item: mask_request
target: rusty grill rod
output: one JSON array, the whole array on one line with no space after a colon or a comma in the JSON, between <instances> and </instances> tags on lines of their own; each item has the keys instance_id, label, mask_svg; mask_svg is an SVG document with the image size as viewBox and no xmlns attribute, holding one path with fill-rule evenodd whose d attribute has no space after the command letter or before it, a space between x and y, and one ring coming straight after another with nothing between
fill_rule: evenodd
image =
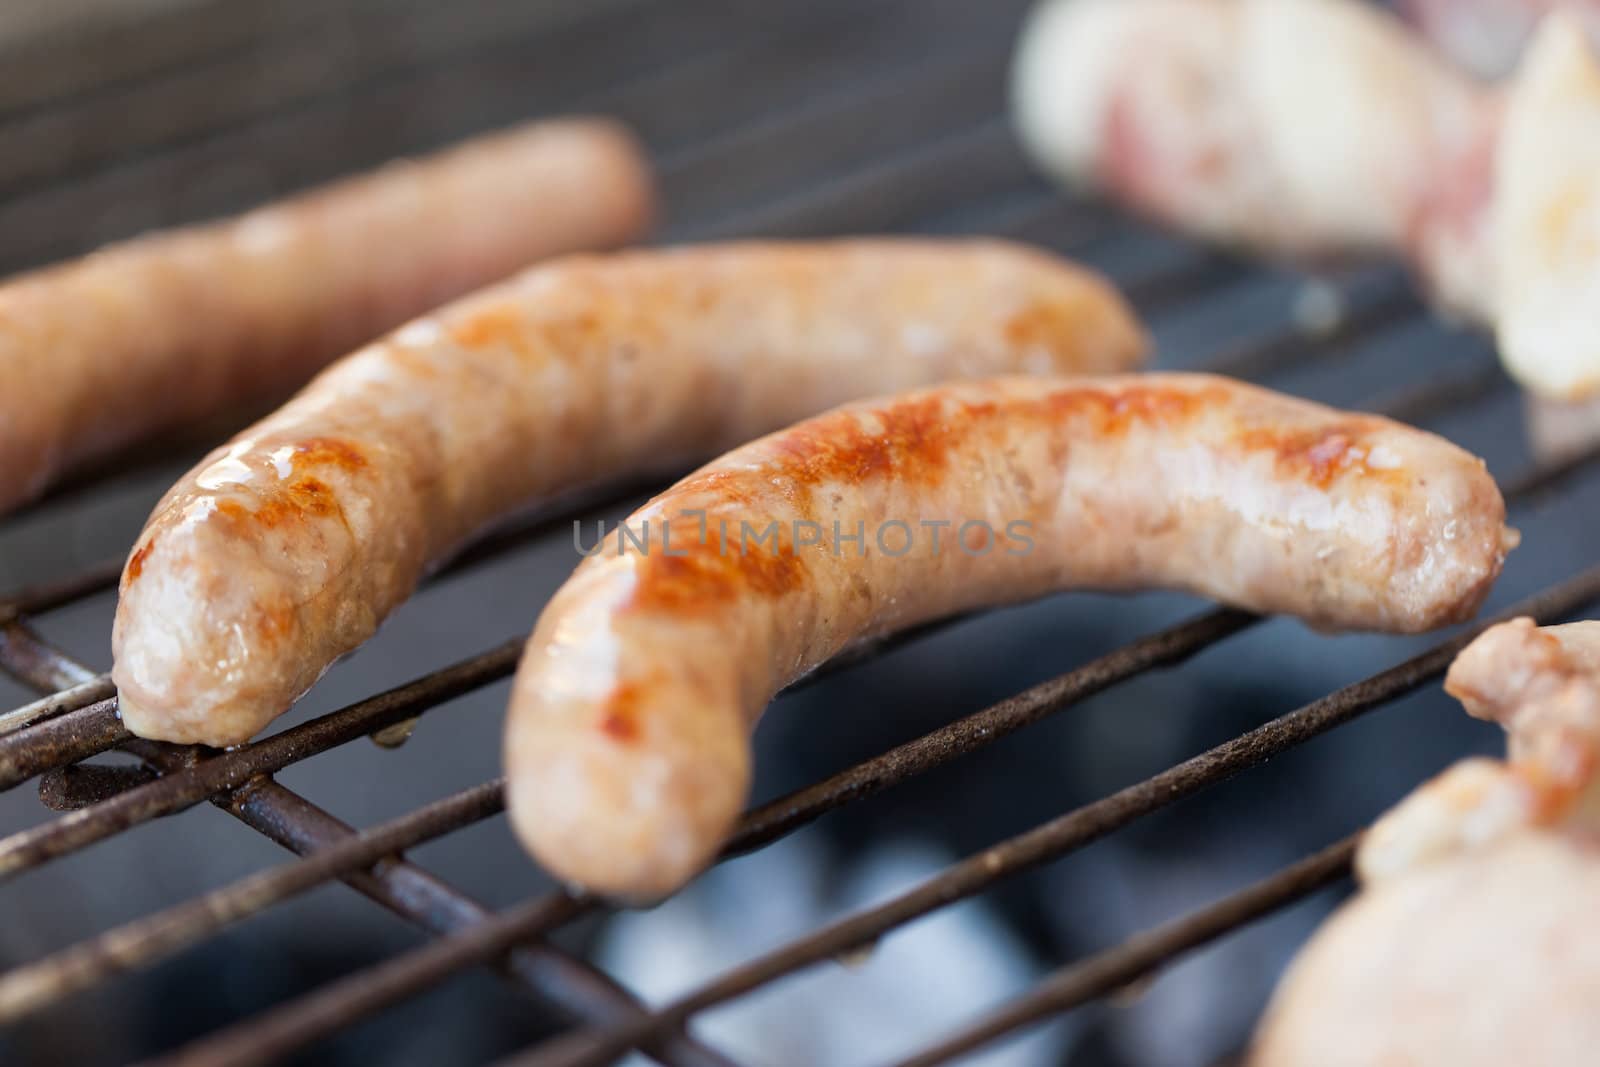
<instances>
[{"instance_id":1,"label":"rusty grill rod","mask_svg":"<svg viewBox=\"0 0 1600 1067\"><path fill-rule=\"evenodd\" d=\"M1340 880L1348 874L1360 835L1353 835L1239 891L1187 915L1138 934L1050 975L1033 989L980 1020L899 1063L894 1067L934 1067L980 1048L1000 1038L1118 990L1147 977L1188 952L1262 918Z\"/></svg>"},{"instance_id":2,"label":"rusty grill rod","mask_svg":"<svg viewBox=\"0 0 1600 1067\"><path fill-rule=\"evenodd\" d=\"M541 940L528 939L498 962L498 969L516 985L574 1018L612 1024L636 1016L642 1007L630 992L594 967ZM485 906L411 862L391 860L340 879L379 904L442 939L476 928L491 914ZM303 855L330 846L356 833L353 829L277 782L258 779L232 797L214 798L212 802L282 846ZM644 1047L647 1054L670 1067L738 1067L728 1057L679 1031ZM337 1025L337 1014L326 1016Z\"/></svg>"},{"instance_id":3,"label":"rusty grill rod","mask_svg":"<svg viewBox=\"0 0 1600 1067\"><path fill-rule=\"evenodd\" d=\"M89 680L56 692L0 715L0 734L9 733L70 712L80 711L92 704L110 701L116 696L116 690L108 675L99 675ZM0 770L0 791L16 782L6 783L8 771ZM32 775L24 775L18 782Z\"/></svg>"},{"instance_id":4,"label":"rusty grill rod","mask_svg":"<svg viewBox=\"0 0 1600 1067\"><path fill-rule=\"evenodd\" d=\"M418 715L427 709L510 675L524 643L519 638L401 686L227 753L210 754L214 750L194 749L195 761L182 769L98 804L0 840L0 880L8 879L32 867L70 853L136 825L192 807L213 795L236 789L254 777L272 774L295 762ZM67 718L63 717L42 724L46 730Z\"/></svg>"},{"instance_id":5,"label":"rusty grill rod","mask_svg":"<svg viewBox=\"0 0 1600 1067\"><path fill-rule=\"evenodd\" d=\"M617 1021L641 1010L636 1000L622 987L584 962L537 940L507 954L500 967L520 986L578 1018L599 1022ZM388 909L441 937L474 928L490 914L483 906L422 869L406 861L390 859L366 871L343 875L341 880ZM255 777L236 791L210 797L212 803L277 843L300 854L328 848L355 835L356 831L284 786L265 777ZM738 1067L727 1057L684 1034L672 1034L644 1050L669 1067ZM153 769L164 774L174 774L191 765L200 752L137 739L125 746ZM75 667L69 657L38 640L29 657Z\"/></svg>"},{"instance_id":6,"label":"rusty grill rod","mask_svg":"<svg viewBox=\"0 0 1600 1067\"><path fill-rule=\"evenodd\" d=\"M202 1039L170 1054L148 1061L147 1067L210 1067L239 1060L242 1053L250 1062L271 1063L303 1044L301 1030L285 1024L286 1016L321 1033L338 1029L385 1006L439 982L470 965L492 961L517 942L536 936L540 930L570 920L578 906L572 897L554 896L529 901L500 913L449 938L435 940L410 953L400 955L322 987L315 1001L294 1000Z\"/></svg>"},{"instance_id":7,"label":"rusty grill rod","mask_svg":"<svg viewBox=\"0 0 1600 1067\"><path fill-rule=\"evenodd\" d=\"M537 1049L517 1062L520 1067L589 1067L604 1064L660 1032L683 1025L695 1014L816 963L872 944L891 931L933 911L978 894L996 882L1076 850L1141 817L1221 781L1413 691L1441 675L1461 649L1491 624L1525 614L1546 622L1565 617L1600 598L1600 564L1516 604L1491 619L1470 626L1456 636L1403 663L1289 713L1155 775L965 859L898 897L830 924L733 970L635 1023L560 1039L556 1049Z\"/></svg>"},{"instance_id":8,"label":"rusty grill rod","mask_svg":"<svg viewBox=\"0 0 1600 1067\"><path fill-rule=\"evenodd\" d=\"M129 969L160 960L232 924L340 876L367 867L389 855L502 812L504 803L503 780L496 780L442 799L386 824L359 833L295 862L266 870L162 912L141 918L30 964L0 974L0 1024L9 1023L53 1001Z\"/></svg>"},{"instance_id":9,"label":"rusty grill rod","mask_svg":"<svg viewBox=\"0 0 1600 1067\"><path fill-rule=\"evenodd\" d=\"M1145 638L977 714L958 721L804 789L775 800L747 814L724 852L725 857L750 851L791 832L846 803L876 793L983 746L1142 671L1173 665L1207 646L1260 620L1241 612L1221 610ZM28 967L34 985L54 984L62 996L79 987L69 983L73 969L82 965L68 958L50 958ZM157 959L171 949L154 940L142 945L119 948L118 970ZM0 976L0 1019L5 1013L10 975ZM59 954L69 958L81 949L98 953L90 942ZM584 911L600 907L600 901L583 897ZM70 973L59 979L45 977L58 968ZM121 933L104 935L123 943L129 936ZM107 969L96 978L115 973Z\"/></svg>"}]
</instances>

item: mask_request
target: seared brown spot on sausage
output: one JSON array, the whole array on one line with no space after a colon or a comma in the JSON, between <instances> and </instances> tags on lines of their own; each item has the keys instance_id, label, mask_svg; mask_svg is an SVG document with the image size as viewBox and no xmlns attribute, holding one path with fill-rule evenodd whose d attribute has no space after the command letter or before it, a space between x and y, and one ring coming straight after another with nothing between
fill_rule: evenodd
<instances>
[{"instance_id":1,"label":"seared brown spot on sausage","mask_svg":"<svg viewBox=\"0 0 1600 1067\"><path fill-rule=\"evenodd\" d=\"M283 597L271 603L261 605L254 618L255 628L263 645L276 644L293 631L294 609L292 602Z\"/></svg>"},{"instance_id":2,"label":"seared brown spot on sausage","mask_svg":"<svg viewBox=\"0 0 1600 1067\"><path fill-rule=\"evenodd\" d=\"M772 537L759 542L753 537L741 539L737 529L730 527L725 550L714 528L703 543L698 541L698 524L681 524L676 528L683 537L672 536L669 556L666 547L653 540L647 553L641 555L636 588L628 606L631 610L691 613L724 604L746 594L775 598L800 588L807 572L792 543L792 533L780 524L777 549L771 548ZM765 530L765 522L751 521L756 534Z\"/></svg>"},{"instance_id":3,"label":"seared brown spot on sausage","mask_svg":"<svg viewBox=\"0 0 1600 1067\"><path fill-rule=\"evenodd\" d=\"M365 455L354 443L336 438L318 437L297 443L290 461L292 470L297 472L307 466L334 466L347 471L360 470L368 465Z\"/></svg>"},{"instance_id":4,"label":"seared brown spot on sausage","mask_svg":"<svg viewBox=\"0 0 1600 1067\"><path fill-rule=\"evenodd\" d=\"M987 414L993 405L945 405L935 395L872 410L871 416L879 425L865 427L857 415L848 411L796 427L775 441L777 465L772 475L789 479L799 488L814 489L825 485L852 484L868 478L887 477L910 484L929 484L948 468L952 446L971 432L973 420Z\"/></svg>"},{"instance_id":5,"label":"seared brown spot on sausage","mask_svg":"<svg viewBox=\"0 0 1600 1067\"><path fill-rule=\"evenodd\" d=\"M1255 427L1241 432L1236 441L1245 450L1268 452L1273 455L1276 469L1281 475L1298 478L1322 490L1346 474L1393 480L1404 478L1404 472L1396 468L1374 468L1369 465L1368 425L1352 420L1320 426L1301 428Z\"/></svg>"},{"instance_id":6,"label":"seared brown spot on sausage","mask_svg":"<svg viewBox=\"0 0 1600 1067\"><path fill-rule=\"evenodd\" d=\"M570 357L588 352L601 342L614 337L617 332L615 326L604 323L599 315L585 311L546 320L540 324L540 336L550 352L559 356Z\"/></svg>"},{"instance_id":7,"label":"seared brown spot on sausage","mask_svg":"<svg viewBox=\"0 0 1600 1067\"><path fill-rule=\"evenodd\" d=\"M342 509L332 488L326 483L312 477L303 477L277 486L264 498L260 507L253 511L235 499L225 499L217 503L216 512L236 522L248 520L261 527L272 528L303 519L342 516Z\"/></svg>"},{"instance_id":8,"label":"seared brown spot on sausage","mask_svg":"<svg viewBox=\"0 0 1600 1067\"><path fill-rule=\"evenodd\" d=\"M737 503L750 503L761 494L750 485L748 477L741 471L712 469L691 475L680 482L676 495L688 496L700 492L713 493L719 500Z\"/></svg>"},{"instance_id":9,"label":"seared brown spot on sausage","mask_svg":"<svg viewBox=\"0 0 1600 1067\"><path fill-rule=\"evenodd\" d=\"M933 484L948 474L955 453L975 435L1001 421L1036 420L1045 431L1076 415L1090 419L1095 432L1105 437L1122 433L1135 423L1169 423L1189 419L1227 401L1227 389L1220 385L1187 390L1135 385L1111 391L1071 387L1002 403L954 400L931 395L864 411L850 409L804 423L771 440L770 462L757 480L744 471L711 470L688 479L673 492L681 498L708 494L734 512L777 496L787 498L804 518L813 515L807 503L814 494L876 478L907 485ZM741 536L731 522L724 550L714 527L707 531L707 544L696 544L700 525L679 523L683 543L674 537L672 551L687 550L688 556L669 556L653 540L632 605L670 611L726 602L744 590L766 596L783 595L804 579L804 568L785 538L792 538L792 528L780 521L780 549L776 554ZM759 534L771 517L755 509L741 517Z\"/></svg>"},{"instance_id":10,"label":"seared brown spot on sausage","mask_svg":"<svg viewBox=\"0 0 1600 1067\"><path fill-rule=\"evenodd\" d=\"M136 549L130 558L126 567L125 576L125 583L130 583L138 579L142 573L144 563L153 548L153 539Z\"/></svg>"},{"instance_id":11,"label":"seared brown spot on sausage","mask_svg":"<svg viewBox=\"0 0 1600 1067\"><path fill-rule=\"evenodd\" d=\"M496 305L477 312L454 326L450 332L451 338L459 345L467 349L506 348L521 353L526 351L528 336L526 321L516 308L508 305Z\"/></svg>"},{"instance_id":12,"label":"seared brown spot on sausage","mask_svg":"<svg viewBox=\"0 0 1600 1067\"><path fill-rule=\"evenodd\" d=\"M1091 388L1065 389L1054 392L1043 399L1046 417L1053 423L1074 415L1090 419L1096 434L1102 437L1120 436L1136 424L1175 425L1229 403L1229 391L1219 384L1195 389L1180 389L1158 386L1130 385L1113 391L1104 391Z\"/></svg>"},{"instance_id":13,"label":"seared brown spot on sausage","mask_svg":"<svg viewBox=\"0 0 1600 1067\"><path fill-rule=\"evenodd\" d=\"M627 744L637 741L641 733L639 717L642 694L640 685L629 681L618 686L604 705L599 723L601 731L619 743Z\"/></svg>"}]
</instances>

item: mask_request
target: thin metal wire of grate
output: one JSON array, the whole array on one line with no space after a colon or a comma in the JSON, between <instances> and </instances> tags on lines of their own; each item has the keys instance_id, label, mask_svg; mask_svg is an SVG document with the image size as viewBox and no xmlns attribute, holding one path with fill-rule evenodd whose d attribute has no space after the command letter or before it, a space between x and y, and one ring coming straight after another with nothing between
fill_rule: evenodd
<instances>
[{"instance_id":1,"label":"thin metal wire of grate","mask_svg":"<svg viewBox=\"0 0 1600 1067\"><path fill-rule=\"evenodd\" d=\"M0 789L39 779L42 798L65 815L0 840L0 880L7 880L149 821L208 802L302 857L0 974L0 1021L14 1021L120 973L146 967L295 896L337 879L438 936L420 947L318 988L179 1050L163 1062L214 1065L270 1062L477 965L491 965L532 994L568 1012L578 1028L518 1060L539 1065L603 1063L636 1046L666 1064L729 1064L731 1060L687 1034L693 1016L809 966L874 942L897 928L1076 849L1431 683L1487 620L1390 669L1328 695L1148 778L983 850L890 901L826 925L651 1011L591 965L549 944L546 935L607 903L584 895L557 891L493 913L402 856L404 850L499 814L504 800L498 780L440 799L383 825L355 831L272 778L286 767L420 716L509 674L521 645L516 640L228 753L138 741L120 727L109 681L39 638L30 621L113 585L118 565L108 564L0 600L0 668L40 692L40 700L0 715ZM618 89L585 90L574 75L570 99L599 98L666 116L675 104L661 86L717 85L720 71L758 69L793 91L768 93L760 115L707 94L693 102L720 115L669 153L668 180L733 168L804 131L807 148L826 147L837 165L783 175L789 156L754 165L733 183L746 197L725 212L710 202L673 232L686 238L726 233L822 233L885 227L1006 233L1091 257L1138 234L1098 206L1066 201L1029 179L997 120L999 97L988 82L1001 67L1017 3L978 19L957 6L878 2L868 16L845 4L796 5L785 23L681 31L704 47ZM1148 636L747 813L724 855L759 849L834 811L949 763L1148 671L1173 667L1261 621L1241 611L1216 610ZM1061 969L1030 992L923 1050L907 1064L943 1063L1050 1015L1110 994L1195 948L1289 904L1346 873L1354 839L1345 840L1229 897ZM1202 363L1209 369L1256 378L1311 359L1334 358L1368 337L1417 325L1424 313L1402 281L1383 271L1341 279L1345 314L1332 329L1311 335L1287 320L1261 324ZM872 78L857 69L840 92L807 94L808 69L783 71L781 41L809 33L825 45L847 29L859 64L918 20L944 34L963 24L974 33L940 52L933 33ZM1172 258L1116 275L1146 315L1200 303L1251 269L1223 255L1187 248ZM1479 404L1510 387L1492 366L1479 366L1374 400L1370 406L1418 423ZM611 498L603 493L557 507L488 538L435 580L529 545L567 519ZM1600 566L1546 589L1506 611L1556 621L1600 599ZM1509 503L1520 508L1599 464L1593 450L1529 468L1505 487ZM189 142L148 144L154 182L183 154L216 151L202 124ZM856 652L829 671L939 630L941 623ZM137 757L138 767L80 765L91 756L116 749ZM911 116L929 116L880 145L862 144ZM433 68L425 62L394 78L399 88ZM667 5L608 4L637 14ZM950 112L964 93L989 97ZM693 6L706 23L723 5ZM104 107L92 93L67 106ZM88 154L67 164L111 167Z\"/></svg>"}]
</instances>

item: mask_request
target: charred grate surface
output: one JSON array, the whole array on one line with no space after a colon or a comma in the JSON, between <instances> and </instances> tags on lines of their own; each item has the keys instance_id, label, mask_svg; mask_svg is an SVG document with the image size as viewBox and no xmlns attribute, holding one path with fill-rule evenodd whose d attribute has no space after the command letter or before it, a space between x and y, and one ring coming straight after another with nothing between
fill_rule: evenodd
<instances>
[{"instance_id":1,"label":"charred grate surface","mask_svg":"<svg viewBox=\"0 0 1600 1067\"><path fill-rule=\"evenodd\" d=\"M0 40L21 76L0 87L0 136L23 149L0 158L0 268L18 269L153 225L204 217L532 112L591 109L615 112L638 125L661 159L673 239L885 230L1006 234L1053 247L1104 267L1156 323L1200 315L1223 290L1269 275L1265 269L1159 236L1099 204L1060 195L1029 174L1004 124L1003 72L1023 3L890 0L752 5L734 0L410 3L232 5L216 0L171 0L148 13L27 48ZM12 1023L126 972L137 972L320 886L340 881L435 937L174 1051L162 1062L211 1065L272 1062L480 965L569 1016L572 1030L516 1059L526 1065L603 1064L636 1047L665 1064L727 1065L731 1060L688 1034L693 1017L1047 863L1432 683L1487 619L1377 673L1115 792L990 846L884 903L823 926L653 1009L547 936L608 905L585 895L558 891L492 910L403 856L405 850L498 816L504 803L499 780L455 793L369 829L353 829L273 777L306 759L336 759L342 745L410 722L510 674L520 638L227 753L139 741L122 729L109 680L41 637L36 623L114 587L119 559L0 597L0 667L39 697L0 715L0 790L38 780L41 799L59 814L0 840L2 882L164 817L208 802L299 857L0 973L0 1022ZM1432 348L1451 345L1478 352L1431 376L1400 365L1366 407L1423 424L1468 417L1512 390L1480 343L1442 332L1400 276L1384 269L1342 273L1316 295L1340 309L1330 322L1300 324L1284 307L1233 323L1202 351L1164 352L1165 361L1262 380L1345 358L1359 345L1411 331ZM757 850L823 817L955 761L1149 671L1173 668L1262 621L1238 610L1213 610L1140 639L747 812L724 856ZM1344 876L1355 843L1351 837L1218 901L1065 966L1024 996L929 1042L907 1065L942 1064L1043 1019L1110 994ZM488 537L433 580L444 584L489 559L534 549L593 508L623 499L638 486L615 486L534 515ZM1550 507L1600 464L1595 449L1499 472L1514 513ZM1568 618L1600 600L1600 565L1534 590L1496 617ZM84 508L133 472L131 464L81 480L42 507ZM829 669L852 665L946 628L942 623L857 652ZM134 763L81 763L113 751Z\"/></svg>"}]
</instances>

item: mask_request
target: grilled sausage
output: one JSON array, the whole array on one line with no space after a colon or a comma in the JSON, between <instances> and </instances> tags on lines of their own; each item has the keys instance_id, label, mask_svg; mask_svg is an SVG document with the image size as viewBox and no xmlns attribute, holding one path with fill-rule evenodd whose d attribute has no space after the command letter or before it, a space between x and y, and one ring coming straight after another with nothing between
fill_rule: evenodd
<instances>
[{"instance_id":1,"label":"grilled sausage","mask_svg":"<svg viewBox=\"0 0 1600 1067\"><path fill-rule=\"evenodd\" d=\"M1291 967L1272 1002L1248 1062L1254 1067L1375 1067L1379 1065L1449 1065L1453 1067L1572 1067L1593 1062L1600 1038L1600 939L1594 935L1594 901L1600 898L1600 852L1594 838L1573 833L1525 830L1481 850L1464 853L1402 878L1369 887L1322 927Z\"/></svg>"},{"instance_id":2,"label":"grilled sausage","mask_svg":"<svg viewBox=\"0 0 1600 1067\"><path fill-rule=\"evenodd\" d=\"M1600 40L1600 0L1402 0L1398 8L1423 34L1455 62L1483 77L1499 77L1512 72L1541 19L1553 10L1568 10L1583 20L1595 40Z\"/></svg>"},{"instance_id":3,"label":"grilled sausage","mask_svg":"<svg viewBox=\"0 0 1600 1067\"><path fill-rule=\"evenodd\" d=\"M0 513L31 498L72 467L152 435L212 414L285 396L333 358L437 304L555 253L619 245L641 234L654 210L648 167L631 135L608 120L565 120L538 123L474 141L418 162L402 163L224 221L135 239L66 264L19 276L0 285Z\"/></svg>"},{"instance_id":4,"label":"grilled sausage","mask_svg":"<svg viewBox=\"0 0 1600 1067\"><path fill-rule=\"evenodd\" d=\"M1498 573L1509 540L1502 499L1480 460L1433 436L1377 417L1349 414L1208 376L1172 375L1073 382L1010 379L947 386L838 410L733 451L659 496L609 536L548 605L527 648L513 691L506 751L511 817L522 840L556 875L607 893L648 897L673 890L711 858L739 812L749 776L748 730L774 693L852 641L958 611L1072 589L1177 588L1260 611L1294 614L1321 628L1417 632L1470 616Z\"/></svg>"},{"instance_id":5,"label":"grilled sausage","mask_svg":"<svg viewBox=\"0 0 1600 1067\"><path fill-rule=\"evenodd\" d=\"M113 640L123 720L139 736L225 746L246 740L297 699L335 658L357 647L412 592L422 575L485 524L564 489L724 448L847 399L957 377L1009 373L1088 372L1127 369L1141 359L1145 338L1125 304L1103 280L1042 253L1003 243L863 240L791 245L748 244L573 258L540 267L415 323L330 368L288 405L217 451L176 485L157 507L125 566Z\"/></svg>"}]
</instances>

